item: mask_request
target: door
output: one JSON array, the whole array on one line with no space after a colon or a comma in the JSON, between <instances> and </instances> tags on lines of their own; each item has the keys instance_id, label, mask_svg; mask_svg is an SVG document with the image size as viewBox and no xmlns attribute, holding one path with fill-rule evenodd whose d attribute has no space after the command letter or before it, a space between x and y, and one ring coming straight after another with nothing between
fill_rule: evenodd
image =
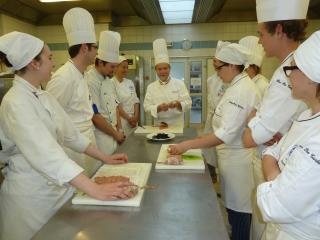
<instances>
[{"instance_id":1,"label":"door","mask_svg":"<svg viewBox=\"0 0 320 240\"><path fill-rule=\"evenodd\" d=\"M206 99L206 90L205 92L206 84L206 70L207 58L196 58L178 57L174 57L170 59L171 70L170 74L172 77L183 81L189 91L192 102L192 106L190 111L185 114L185 127L195 127L199 128L203 127L205 119ZM157 77L154 68L154 59L152 59L152 64L151 68L152 75L152 79L157 79Z\"/></svg>"}]
</instances>

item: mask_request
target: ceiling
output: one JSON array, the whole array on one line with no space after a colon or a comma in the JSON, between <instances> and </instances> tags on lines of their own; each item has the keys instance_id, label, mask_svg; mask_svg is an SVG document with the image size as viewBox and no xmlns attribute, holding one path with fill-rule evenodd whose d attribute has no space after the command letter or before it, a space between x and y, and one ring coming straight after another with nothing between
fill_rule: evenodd
<instances>
[{"instance_id":1,"label":"ceiling","mask_svg":"<svg viewBox=\"0 0 320 240\"><path fill-rule=\"evenodd\" d=\"M85 0L74 2L41 3L37 0L0 0L0 12L37 25L46 25L61 24L63 15L68 9L78 6L88 9L93 15L96 23L110 23L114 26L152 25L164 24L158 0ZM255 0L195 0L195 6L192 23L235 21L256 21L255 4ZM315 18L320 19L320 0L310 0L310 4L308 17L313 19Z\"/></svg>"}]
</instances>

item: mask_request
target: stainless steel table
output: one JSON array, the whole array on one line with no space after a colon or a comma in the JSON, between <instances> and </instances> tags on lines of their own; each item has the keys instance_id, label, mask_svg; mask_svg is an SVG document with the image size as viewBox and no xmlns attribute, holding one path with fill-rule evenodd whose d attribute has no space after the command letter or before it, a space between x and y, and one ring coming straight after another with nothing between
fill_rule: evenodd
<instances>
[{"instance_id":1,"label":"stainless steel table","mask_svg":"<svg viewBox=\"0 0 320 240\"><path fill-rule=\"evenodd\" d=\"M105 240L109 239L116 240L123 240L127 239L134 240L213 240L215 239L220 240L229 239L226 230L207 168L204 173L188 171L154 171L154 164L157 158L161 144L152 142L146 140L145 136L132 136L119 148L118 152L126 152L129 157L129 161L136 162L152 162L153 166L148 183L151 184L159 184L158 189L146 190L140 208L127 207L94 206L76 205L72 205L71 200L64 205L35 236L33 239L40 240L69 240L73 239L82 240ZM176 137L172 143L181 141L195 136L195 130L186 128L184 136Z\"/></svg>"}]
</instances>

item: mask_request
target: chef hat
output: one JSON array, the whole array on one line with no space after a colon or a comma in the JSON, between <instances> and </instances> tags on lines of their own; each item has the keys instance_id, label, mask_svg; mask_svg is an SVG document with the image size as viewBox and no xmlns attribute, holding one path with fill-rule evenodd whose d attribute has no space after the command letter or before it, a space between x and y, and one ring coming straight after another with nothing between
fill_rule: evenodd
<instances>
[{"instance_id":1,"label":"chef hat","mask_svg":"<svg viewBox=\"0 0 320 240\"><path fill-rule=\"evenodd\" d=\"M319 46L320 40L320 31L316 31L318 32L313 33L306 41L302 43L294 53L294 59L299 69L310 79L315 82L316 82L320 83L320 45Z\"/></svg>"},{"instance_id":2,"label":"chef hat","mask_svg":"<svg viewBox=\"0 0 320 240\"><path fill-rule=\"evenodd\" d=\"M86 43L96 43L96 39L94 25L94 21L92 15L85 9L77 7L71 9L66 12L63 18L63 24L67 37L68 42L70 47L74 45Z\"/></svg>"},{"instance_id":3,"label":"chef hat","mask_svg":"<svg viewBox=\"0 0 320 240\"><path fill-rule=\"evenodd\" d=\"M219 40L217 43L215 54L216 56L218 52L225 46L231 44L231 43L227 41L223 41Z\"/></svg>"},{"instance_id":4,"label":"chef hat","mask_svg":"<svg viewBox=\"0 0 320 240\"><path fill-rule=\"evenodd\" d=\"M262 63L265 53L262 45L260 44L259 43L259 38L255 36L247 36L239 40L239 44L242 46L246 47L249 52L250 52L250 56L248 60L248 64L253 64L259 67L261 67Z\"/></svg>"},{"instance_id":5,"label":"chef hat","mask_svg":"<svg viewBox=\"0 0 320 240\"><path fill-rule=\"evenodd\" d=\"M236 43L232 43L222 47L215 56L215 58L223 62L236 65L247 65L249 56L250 56L250 52L244 47Z\"/></svg>"},{"instance_id":6,"label":"chef hat","mask_svg":"<svg viewBox=\"0 0 320 240\"><path fill-rule=\"evenodd\" d=\"M100 34L98 53L97 59L98 58L104 61L112 63L119 63L119 49L121 38L120 34L118 32L108 31L102 31Z\"/></svg>"},{"instance_id":7,"label":"chef hat","mask_svg":"<svg viewBox=\"0 0 320 240\"><path fill-rule=\"evenodd\" d=\"M119 63L123 63L121 62L126 61L128 60L125 56L121 55L120 57L119 55Z\"/></svg>"},{"instance_id":8,"label":"chef hat","mask_svg":"<svg viewBox=\"0 0 320 240\"><path fill-rule=\"evenodd\" d=\"M169 59L167 47L166 40L164 39L156 39L153 43L153 51L155 59L155 65L159 64L160 63L168 63L169 65Z\"/></svg>"},{"instance_id":9,"label":"chef hat","mask_svg":"<svg viewBox=\"0 0 320 240\"><path fill-rule=\"evenodd\" d=\"M307 12L309 3L309 0L256 0L256 7L257 17L258 23L274 21L287 20L291 20L306 19Z\"/></svg>"},{"instance_id":10,"label":"chef hat","mask_svg":"<svg viewBox=\"0 0 320 240\"><path fill-rule=\"evenodd\" d=\"M28 65L42 50L44 46L44 42L41 40L31 35L15 31L4 35L0 37L0 51L6 54L7 59L12 65L14 70L19 70Z\"/></svg>"}]
</instances>

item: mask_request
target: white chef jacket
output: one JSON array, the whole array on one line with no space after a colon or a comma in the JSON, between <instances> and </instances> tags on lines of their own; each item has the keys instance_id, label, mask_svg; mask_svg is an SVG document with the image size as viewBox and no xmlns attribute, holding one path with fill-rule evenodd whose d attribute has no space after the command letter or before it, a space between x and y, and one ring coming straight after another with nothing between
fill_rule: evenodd
<instances>
[{"instance_id":1,"label":"white chef jacket","mask_svg":"<svg viewBox=\"0 0 320 240\"><path fill-rule=\"evenodd\" d=\"M90 139L92 144L96 146L96 140L94 134L94 129L92 121L93 112L92 107L92 103L87 84L82 73L77 69L72 60L69 60L53 74L52 79L47 83L46 90L49 92L55 97L69 116L76 127L83 134ZM87 155L76 152L71 149L65 148L65 151L71 159L75 160L79 165L85 169L85 174L90 177L102 163Z\"/></svg>"},{"instance_id":2,"label":"white chef jacket","mask_svg":"<svg viewBox=\"0 0 320 240\"><path fill-rule=\"evenodd\" d=\"M247 117L254 108L260 102L260 95L253 81L248 77L247 73L243 72L234 78L228 87L217 106L212 121L212 125L215 135L225 143L216 147L218 156L219 175L221 184L221 193L223 202L226 207L235 211L242 212L251 213L251 195L253 188L253 181L252 162L254 155L254 148L243 148L242 135Z\"/></svg>"},{"instance_id":3,"label":"white chef jacket","mask_svg":"<svg viewBox=\"0 0 320 240\"><path fill-rule=\"evenodd\" d=\"M257 112L255 117L249 122L249 127L251 130L253 139L258 145L266 142L272 138L277 132L284 134L288 131L293 122L302 111L306 109L306 105L302 101L293 99L291 92L291 87L288 79L285 75L283 70L283 66L290 66L291 61L293 60L292 53L287 56L287 57L277 69L274 73L267 91L265 93L262 100L261 105Z\"/></svg>"},{"instance_id":4,"label":"white chef jacket","mask_svg":"<svg viewBox=\"0 0 320 240\"><path fill-rule=\"evenodd\" d=\"M171 77L168 83L164 85L160 85L160 81L155 81L148 85L144 101L144 108L146 112L150 112L154 119L155 125L161 122L165 122L171 125L184 125L184 112L188 111L191 107L192 102L188 91L183 81ZM175 109L170 109L165 112L161 112L157 113L157 106L163 103L168 103L173 101L180 101L182 107L182 111Z\"/></svg>"},{"instance_id":5,"label":"white chef jacket","mask_svg":"<svg viewBox=\"0 0 320 240\"><path fill-rule=\"evenodd\" d=\"M129 79L124 78L121 83L115 76L112 79L112 81L115 85L116 93L119 101L123 109L130 117L134 116L134 104L139 103L139 99L137 96L135 87L133 81ZM130 135L134 130L136 128L132 128L131 126L126 119L122 118L121 119L122 127L124 131L126 136Z\"/></svg>"},{"instance_id":6,"label":"white chef jacket","mask_svg":"<svg viewBox=\"0 0 320 240\"><path fill-rule=\"evenodd\" d=\"M204 135L208 134L213 133L212 123L212 119L214 111L225 91L227 87L227 85L223 83L223 81L217 76L217 72L207 79L207 116L204 129ZM217 166L217 160L216 151L215 147L210 148L202 149L202 152L207 162L211 165L215 167Z\"/></svg>"},{"instance_id":7,"label":"white chef jacket","mask_svg":"<svg viewBox=\"0 0 320 240\"><path fill-rule=\"evenodd\" d=\"M44 91L37 89L19 76L15 76L12 87L4 97L0 109L0 123L3 133L1 141L7 143L3 146L5 151L11 149L5 173L5 179L0 190L0 239L9 240L23 240L30 239L73 194L73 189L68 183L84 170L67 156L63 150L62 146L66 146L76 151L84 152L90 143L89 139L80 134L54 97Z\"/></svg>"},{"instance_id":8,"label":"white chef jacket","mask_svg":"<svg viewBox=\"0 0 320 240\"><path fill-rule=\"evenodd\" d=\"M252 80L256 85L259 91L261 96L262 96L263 98L264 94L268 88L269 84L268 79L264 76L260 74L258 74L252 78Z\"/></svg>"},{"instance_id":9,"label":"white chef jacket","mask_svg":"<svg viewBox=\"0 0 320 240\"><path fill-rule=\"evenodd\" d=\"M292 239L307 240L311 240L320 239L320 177L320 113L313 115L310 110L305 110L293 124L289 132L281 140L278 144L266 149L263 155L270 155L277 159L281 173L272 181L266 182L259 185L257 192L257 201L264 218L268 222L275 223L279 231L275 234L269 233L265 239L279 239L278 234L284 232L291 236Z\"/></svg>"},{"instance_id":10,"label":"white chef jacket","mask_svg":"<svg viewBox=\"0 0 320 240\"><path fill-rule=\"evenodd\" d=\"M96 68L93 68L86 72L85 77L87 81L90 93L92 97L92 105L93 103L95 113L99 113L103 116L106 121L112 125L114 129L116 129L117 119L117 108L119 101L117 97L114 83L107 77L105 77L96 70ZM97 144L99 149L107 154L112 154L117 147L117 143L115 139L111 136L106 134L97 128L95 128L95 135Z\"/></svg>"}]
</instances>

